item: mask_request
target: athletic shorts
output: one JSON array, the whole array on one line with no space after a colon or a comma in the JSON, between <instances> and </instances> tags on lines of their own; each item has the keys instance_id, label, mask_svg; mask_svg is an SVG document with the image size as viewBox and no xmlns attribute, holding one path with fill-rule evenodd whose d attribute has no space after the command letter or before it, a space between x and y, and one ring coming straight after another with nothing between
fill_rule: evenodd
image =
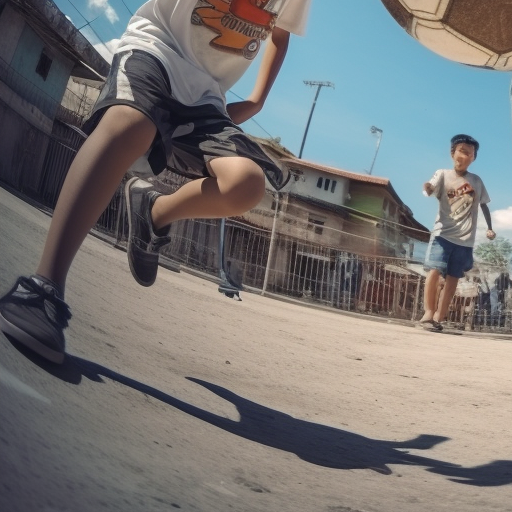
<instances>
[{"instance_id":1,"label":"athletic shorts","mask_svg":"<svg viewBox=\"0 0 512 512\"><path fill-rule=\"evenodd\" d=\"M447 275L459 278L463 278L465 272L467 272L473 268L473 248L455 244L439 236L431 239L427 251L424 266L425 270L437 269L444 278Z\"/></svg>"},{"instance_id":2,"label":"athletic shorts","mask_svg":"<svg viewBox=\"0 0 512 512\"><path fill-rule=\"evenodd\" d=\"M191 179L195 179L210 176L206 164L213 159L220 157L245 157L257 163L262 169L271 185L279 191L289 180L289 173L284 166L270 158L256 142L251 139L226 115L210 104L191 106L184 105L172 98L172 93L167 73L159 60L146 52L137 50L115 54L109 75L89 119L82 128L86 134L90 134L97 125L107 108L113 105L128 105L142 112L153 121L157 129L157 134L148 154L148 162L154 174L158 174L164 170L170 170Z\"/></svg>"}]
</instances>

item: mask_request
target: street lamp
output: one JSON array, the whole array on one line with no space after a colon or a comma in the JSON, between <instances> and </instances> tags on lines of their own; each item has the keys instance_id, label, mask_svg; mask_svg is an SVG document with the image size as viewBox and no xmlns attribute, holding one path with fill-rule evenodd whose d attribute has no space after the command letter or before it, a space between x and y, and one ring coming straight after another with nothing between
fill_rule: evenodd
<instances>
[{"instance_id":1,"label":"street lamp","mask_svg":"<svg viewBox=\"0 0 512 512\"><path fill-rule=\"evenodd\" d=\"M372 134L376 134L377 136L377 140L376 149L372 163L369 172L370 176L372 173L373 169L377 156L382 138L383 130L375 126L371 126L370 131Z\"/></svg>"},{"instance_id":2,"label":"street lamp","mask_svg":"<svg viewBox=\"0 0 512 512\"><path fill-rule=\"evenodd\" d=\"M317 88L316 94L314 99L306 127L301 146L298 158L300 159L302 156L304 146L309 127L319 94L322 87L328 87L335 88L334 83L329 82L305 81L304 82L305 85L316 86Z\"/></svg>"}]
</instances>

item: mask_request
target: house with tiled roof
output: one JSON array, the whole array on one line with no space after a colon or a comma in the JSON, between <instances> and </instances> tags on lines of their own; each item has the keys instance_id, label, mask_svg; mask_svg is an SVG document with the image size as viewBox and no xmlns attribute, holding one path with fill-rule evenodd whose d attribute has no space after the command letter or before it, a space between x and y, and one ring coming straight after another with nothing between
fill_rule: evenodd
<instances>
[{"instance_id":1,"label":"house with tiled roof","mask_svg":"<svg viewBox=\"0 0 512 512\"><path fill-rule=\"evenodd\" d=\"M429 230L415 219L411 210L398 196L389 179L340 169L296 158L292 155L280 153L280 161L290 174L290 179L278 194L270 189L260 205L244 217L252 223L271 229L274 213L280 217L279 233L340 249L371 255L411 257L415 241L424 242L429 238ZM277 156L275 146L271 148L263 142L266 150Z\"/></svg>"}]
</instances>

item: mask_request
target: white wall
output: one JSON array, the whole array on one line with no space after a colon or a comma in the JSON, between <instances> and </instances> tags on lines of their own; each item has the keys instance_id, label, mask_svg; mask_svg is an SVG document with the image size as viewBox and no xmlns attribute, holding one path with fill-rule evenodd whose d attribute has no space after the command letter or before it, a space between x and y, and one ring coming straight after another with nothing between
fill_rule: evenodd
<instances>
[{"instance_id":1,"label":"white wall","mask_svg":"<svg viewBox=\"0 0 512 512\"><path fill-rule=\"evenodd\" d=\"M299 176L291 176L289 183L285 186L285 191L295 194L316 199L337 205L342 206L348 201L348 197L350 180L346 178L332 174L314 170L310 170ZM317 186L319 178L322 178L322 187L320 188ZM324 187L326 180L329 180L328 191ZM334 192L331 191L333 181L336 182Z\"/></svg>"}]
</instances>

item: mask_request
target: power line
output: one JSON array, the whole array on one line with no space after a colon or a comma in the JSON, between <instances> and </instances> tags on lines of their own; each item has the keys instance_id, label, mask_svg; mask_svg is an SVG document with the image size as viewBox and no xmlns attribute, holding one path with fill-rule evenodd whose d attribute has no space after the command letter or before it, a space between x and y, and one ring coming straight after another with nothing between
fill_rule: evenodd
<instances>
[{"instance_id":1,"label":"power line","mask_svg":"<svg viewBox=\"0 0 512 512\"><path fill-rule=\"evenodd\" d=\"M97 16L97 17L90 21L88 21L83 25L80 27L76 29L80 31L84 28L88 26L99 18L99 16Z\"/></svg>"},{"instance_id":2,"label":"power line","mask_svg":"<svg viewBox=\"0 0 512 512\"><path fill-rule=\"evenodd\" d=\"M134 14L129 8L126 4L124 0L121 0L121 1L126 9L127 9L131 16L135 15Z\"/></svg>"},{"instance_id":3,"label":"power line","mask_svg":"<svg viewBox=\"0 0 512 512\"><path fill-rule=\"evenodd\" d=\"M71 1L72 0L68 0L69 4L73 7L82 18L87 22L82 28L87 27L92 31L99 41L109 53L113 53L111 51L103 40L91 25L91 23L97 19L99 18L95 18L94 20L88 21L87 19L82 13ZM81 29L76 29L79 30Z\"/></svg>"}]
</instances>

